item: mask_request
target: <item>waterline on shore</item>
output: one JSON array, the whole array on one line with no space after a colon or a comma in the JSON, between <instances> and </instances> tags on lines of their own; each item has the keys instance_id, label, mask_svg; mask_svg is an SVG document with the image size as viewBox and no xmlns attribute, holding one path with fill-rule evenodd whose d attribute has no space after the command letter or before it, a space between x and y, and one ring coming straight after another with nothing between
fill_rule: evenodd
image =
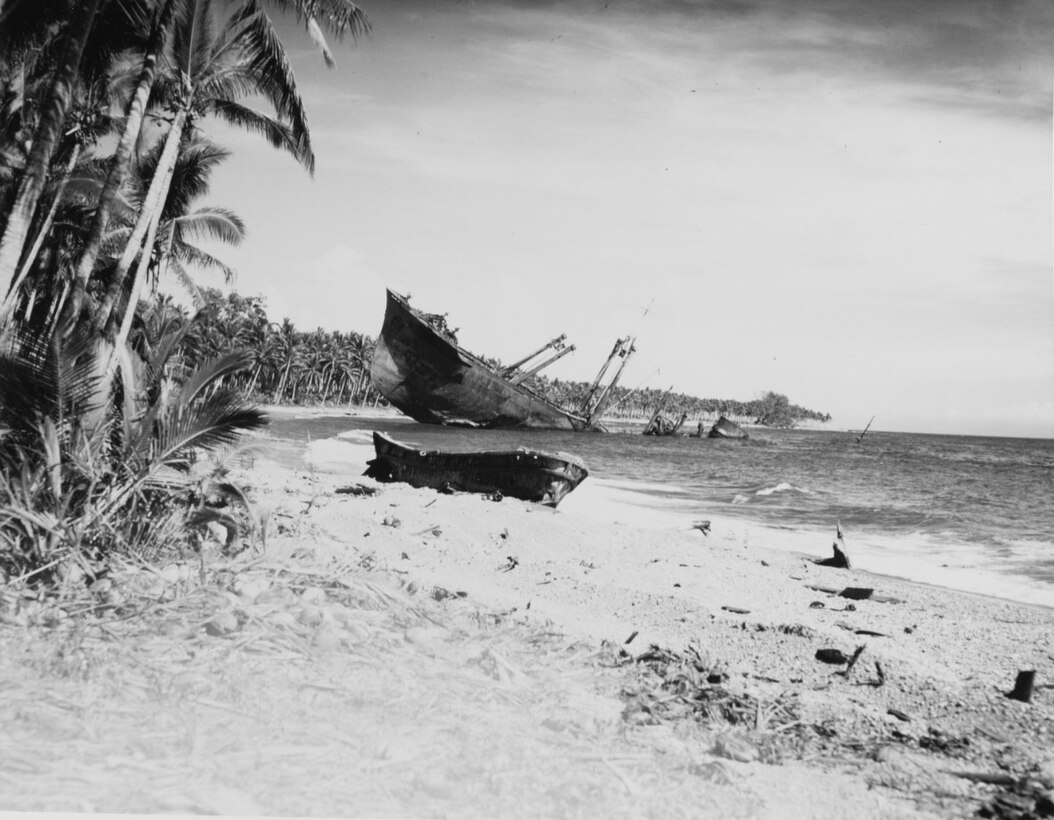
<instances>
[{"instance_id":1,"label":"waterline on shore","mask_svg":"<svg viewBox=\"0 0 1054 820\"><path fill-rule=\"evenodd\" d=\"M691 531L697 521L710 520L710 536L699 533L700 550L713 540L728 539L748 550L754 545L800 555L803 561L830 557L835 528L826 531L810 527L776 525L747 517L712 515L683 489L674 484L591 477L561 502L558 514L605 523L616 523L647 530ZM1054 605L1054 584L1035 577L1028 556L1031 551L1042 558L1046 544L1021 542L1024 553L995 567L982 545L958 543L923 533L885 536L848 530L844 533L854 568L878 575L1048 607ZM348 475L349 482L358 478L374 455L371 431L358 429L342 432L333 437L308 442L298 453L303 466L313 471Z\"/></svg>"}]
</instances>

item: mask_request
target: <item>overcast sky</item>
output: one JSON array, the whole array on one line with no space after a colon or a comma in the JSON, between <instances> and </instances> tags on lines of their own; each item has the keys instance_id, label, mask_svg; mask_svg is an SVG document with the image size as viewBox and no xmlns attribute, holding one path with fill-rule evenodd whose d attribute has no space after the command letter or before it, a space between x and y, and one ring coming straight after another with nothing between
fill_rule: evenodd
<instances>
[{"instance_id":1,"label":"overcast sky","mask_svg":"<svg viewBox=\"0 0 1054 820\"><path fill-rule=\"evenodd\" d=\"M1052 273L1052 83L1054 75L1054 3L1004 0L770 0L642 0L638 2L402 2L362 0L374 26L370 36L334 49L340 66L329 72L299 32L286 38L310 116L317 161L315 179L257 138L211 129L237 155L216 176L211 201L240 211L251 231L245 247L222 254L240 270L239 291L266 296L272 319L288 316L302 327L379 332L386 286L411 295L418 308L447 314L468 349L510 362L564 331L579 349L548 371L554 376L591 380L617 336L636 331L639 350L623 382L746 401L770 389L834 416L834 427L862 427L873 414L876 429L1054 437L1054 277Z\"/></svg>"}]
</instances>

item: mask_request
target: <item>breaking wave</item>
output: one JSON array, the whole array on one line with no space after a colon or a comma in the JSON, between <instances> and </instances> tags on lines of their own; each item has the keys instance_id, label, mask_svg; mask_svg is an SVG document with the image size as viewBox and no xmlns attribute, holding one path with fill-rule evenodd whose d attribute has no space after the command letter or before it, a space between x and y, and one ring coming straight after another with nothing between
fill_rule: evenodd
<instances>
[{"instance_id":1,"label":"breaking wave","mask_svg":"<svg viewBox=\"0 0 1054 820\"><path fill-rule=\"evenodd\" d=\"M788 492L798 492L808 494L809 490L802 488L796 487L787 482L781 482L775 486L757 490L755 493L756 496L768 496L775 493Z\"/></svg>"}]
</instances>

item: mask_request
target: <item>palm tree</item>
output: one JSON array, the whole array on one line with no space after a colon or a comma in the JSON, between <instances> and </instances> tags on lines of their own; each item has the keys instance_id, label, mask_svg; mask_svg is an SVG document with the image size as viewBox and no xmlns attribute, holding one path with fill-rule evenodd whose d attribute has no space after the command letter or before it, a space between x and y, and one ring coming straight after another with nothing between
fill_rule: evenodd
<instances>
[{"instance_id":1,"label":"palm tree","mask_svg":"<svg viewBox=\"0 0 1054 820\"><path fill-rule=\"evenodd\" d=\"M280 370L272 401L278 402L283 395L291 370L301 359L301 352L298 348L298 334L291 320L285 317L275 333L275 348Z\"/></svg>"},{"instance_id":2,"label":"palm tree","mask_svg":"<svg viewBox=\"0 0 1054 820\"><path fill-rule=\"evenodd\" d=\"M9 294L27 241L30 221L36 210L72 100L76 77L85 65L97 66L115 50L139 43L143 57L138 83L125 108L126 127L112 158L108 176L76 265L71 314L78 314L97 261L117 193L125 179L134 144L139 137L160 53L166 42L179 0L9 0L0 6L0 54L26 53L49 38L58 43L56 68L44 100L12 205L4 210L7 217L0 240L0 286ZM321 49L328 63L333 62L321 31L322 26L341 37L350 32L354 37L370 29L365 13L350 0L268 0L281 11L294 11ZM258 9L257 0L223 0L235 10ZM114 42L114 34L124 38Z\"/></svg>"},{"instance_id":3,"label":"palm tree","mask_svg":"<svg viewBox=\"0 0 1054 820\"><path fill-rule=\"evenodd\" d=\"M0 285L10 291L24 247L32 218L45 185L53 153L60 139L87 41L94 27L96 16L108 0L85 0L75 5L73 15L66 26L60 59L45 106L41 112L26 165L22 175L15 201L7 215L7 220L0 244ZM23 11L29 3L15 1L6 8L4 18L8 17L12 8ZM0 19L0 30L5 25L5 19Z\"/></svg>"},{"instance_id":4,"label":"palm tree","mask_svg":"<svg viewBox=\"0 0 1054 820\"><path fill-rule=\"evenodd\" d=\"M181 143L187 138L187 130L196 120L211 115L264 136L276 147L286 149L311 170L314 162L306 114L285 54L271 24L255 0L242 0L239 10L226 20L217 33L213 0L183 0L175 20L170 52L165 56L166 70L155 85L155 93L167 106L172 119L153 179L137 222L116 267L96 317L96 329L119 324L118 342L127 336L130 318L143 283L140 275L135 277L123 320L117 308L118 298L133 262L140 252L150 253L150 241L143 247L144 239L158 232L161 210L170 185ZM242 99L253 94L262 94L288 124L255 111L241 103Z\"/></svg>"},{"instance_id":5,"label":"palm tree","mask_svg":"<svg viewBox=\"0 0 1054 820\"><path fill-rule=\"evenodd\" d=\"M172 492L158 490L188 465L196 449L212 447L262 423L260 414L244 405L234 386L255 360L246 352L223 354L195 366L189 345L195 325L158 299L136 328L135 345L125 345L148 272L203 262L231 271L194 244L202 236L239 240L245 231L236 215L214 208L199 208L178 174L195 151L197 123L211 115L263 135L312 169L313 163L306 115L282 46L259 0L8 0L0 0L0 199L0 287L6 287L5 308L24 290L11 286L19 276L50 317L56 315L71 281L75 296L65 318L78 317L93 280L106 289L98 323L61 322L62 333L36 332L20 317L0 322L6 343L0 350L0 563L19 571L44 564L66 549L104 551L127 540L130 531L153 531L157 506L174 504ZM135 48L137 85L104 112L126 114L118 148L106 161L97 136L78 128L78 107L88 108L90 80L111 64L114 42ZM331 61L320 30L364 31L366 17L348 0L276 0L270 5L295 12ZM132 146L150 136L143 123L164 121L149 186L129 184L129 173L140 162ZM216 350L239 338L242 331L222 325L223 310L201 347ZM110 254L107 241L123 221L129 233L121 255ZM261 115L242 104L254 94L271 103L275 117ZM118 327L115 345L100 344L99 322ZM138 258L126 306L116 305ZM120 363L122 379L115 381L101 358ZM290 329L294 362L302 350L300 336ZM30 66L36 85L13 81ZM278 390L291 378L288 360ZM214 25L213 9L230 12ZM8 137L17 136L23 144L14 151ZM258 316L246 324L263 333ZM123 219L138 206L136 219Z\"/></svg>"},{"instance_id":6,"label":"palm tree","mask_svg":"<svg viewBox=\"0 0 1054 820\"><path fill-rule=\"evenodd\" d=\"M158 241L152 255L140 254L140 263L147 262L147 272L155 288L163 275L170 271L198 301L202 299L187 266L203 271L220 273L228 285L233 281L237 272L220 259L194 244L202 240L238 245L245 239L246 229L243 220L235 212L219 207L194 207L195 202L207 193L212 171L230 156L230 152L200 135L196 135L187 142L178 157L158 225ZM131 192L128 196L134 206L141 207L158 164L160 152L157 145L141 157L136 165ZM126 241L132 226L128 224L121 233Z\"/></svg>"},{"instance_id":7,"label":"palm tree","mask_svg":"<svg viewBox=\"0 0 1054 820\"><path fill-rule=\"evenodd\" d=\"M75 182L75 198L81 198L85 189L95 195L92 162L79 167L80 160L87 149L115 132L117 123L112 114L111 97L115 82L121 79L112 75L105 77L94 76L79 84L74 104L71 108L64 133L55 154L55 159L64 159L62 169L49 180L50 205L44 215L38 214L31 226L35 239L24 256L7 298L0 306L0 325L14 307L22 284L31 273L46 242L55 243L59 237L52 230L61 208L70 204L66 200L67 189ZM50 276L54 271L44 270L37 273L42 276ZM41 205L47 200L42 198Z\"/></svg>"}]
</instances>

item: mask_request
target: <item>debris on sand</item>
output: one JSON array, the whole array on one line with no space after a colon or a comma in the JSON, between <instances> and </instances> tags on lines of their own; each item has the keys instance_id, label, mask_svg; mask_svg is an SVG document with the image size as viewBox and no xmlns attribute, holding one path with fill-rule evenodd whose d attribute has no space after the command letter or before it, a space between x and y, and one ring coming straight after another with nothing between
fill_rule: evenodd
<instances>
[{"instance_id":1,"label":"debris on sand","mask_svg":"<svg viewBox=\"0 0 1054 820\"><path fill-rule=\"evenodd\" d=\"M850 569L851 565L848 553L845 544L843 534L840 527L840 522L836 526L836 538L832 545L833 556L826 559L815 559L813 562L819 565L843 569Z\"/></svg>"}]
</instances>

